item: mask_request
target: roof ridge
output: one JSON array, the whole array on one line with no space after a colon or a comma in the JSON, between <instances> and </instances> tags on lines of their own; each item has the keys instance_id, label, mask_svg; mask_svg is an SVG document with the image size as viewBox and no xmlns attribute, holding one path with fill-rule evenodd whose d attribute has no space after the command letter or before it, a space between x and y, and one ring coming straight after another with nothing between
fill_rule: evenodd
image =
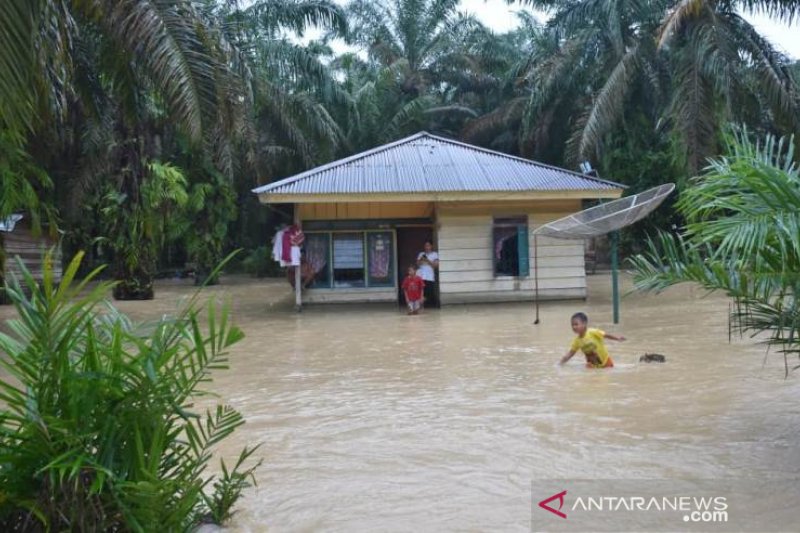
<instances>
[{"instance_id":1,"label":"roof ridge","mask_svg":"<svg viewBox=\"0 0 800 533\"><path fill-rule=\"evenodd\" d=\"M414 134L389 143L372 148L344 158L329 162L286 178L254 188L252 192L257 194L269 192L270 190L292 184L311 177L319 173L355 162L422 138L428 138L473 151L496 156L528 165L563 172L586 180L625 189L626 186L616 182L558 167L533 160L478 146L433 134L423 130Z\"/></svg>"}]
</instances>

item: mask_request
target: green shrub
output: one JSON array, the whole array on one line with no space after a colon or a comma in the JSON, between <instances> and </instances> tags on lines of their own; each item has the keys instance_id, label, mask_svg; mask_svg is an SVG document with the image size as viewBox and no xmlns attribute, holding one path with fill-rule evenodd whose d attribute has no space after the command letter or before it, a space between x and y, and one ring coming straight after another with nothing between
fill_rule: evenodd
<instances>
[{"instance_id":1,"label":"green shrub","mask_svg":"<svg viewBox=\"0 0 800 533\"><path fill-rule=\"evenodd\" d=\"M255 249L251 250L242 262L242 266L245 272L255 277L280 277L284 275L284 272L278 263L271 258L270 250L266 246L262 246Z\"/></svg>"},{"instance_id":2,"label":"green shrub","mask_svg":"<svg viewBox=\"0 0 800 533\"><path fill-rule=\"evenodd\" d=\"M785 372L800 369L800 364L789 359L800 358L800 173L794 156L794 137L777 138L770 135L758 142L750 141L746 130L734 130L727 140L727 152L722 156L709 160L707 168L682 192L676 207L688 223L678 235L664 232L649 240L645 252L630 259L637 289L656 292L677 284L687 282L695 283L710 291L722 291L734 300L733 323L743 331L768 334L767 343L776 347L784 356Z\"/></svg>"},{"instance_id":3,"label":"green shrub","mask_svg":"<svg viewBox=\"0 0 800 533\"><path fill-rule=\"evenodd\" d=\"M0 365L5 371L0 378L0 400L7 406L0 414L0 529L6 531L77 530L185 531L205 522L227 519L241 491L252 483L254 467L242 466L255 449L244 448L232 472L223 463L221 479L207 473L213 447L244 423L242 416L230 406L220 405L201 414L192 411L192 400L205 394L197 387L210 381L210 372L226 368L226 350L244 336L229 320L228 308L208 303L202 327L196 297L176 316L145 325L134 324L104 301L113 284L87 285L99 269L82 281L74 281L83 254L75 256L57 286L49 269L39 286L27 272L24 277L25 290L13 281L7 291L20 317L8 322L9 334L0 333Z\"/></svg>"}]
</instances>

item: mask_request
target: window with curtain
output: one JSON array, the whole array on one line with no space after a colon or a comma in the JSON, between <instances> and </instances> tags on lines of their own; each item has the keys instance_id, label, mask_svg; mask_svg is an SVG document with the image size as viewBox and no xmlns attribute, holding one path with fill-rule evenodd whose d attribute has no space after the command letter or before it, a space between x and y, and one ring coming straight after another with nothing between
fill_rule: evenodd
<instances>
[{"instance_id":1,"label":"window with curtain","mask_svg":"<svg viewBox=\"0 0 800 533\"><path fill-rule=\"evenodd\" d=\"M367 239L368 261L368 283L370 287L389 287L394 286L394 257L393 232L367 232Z\"/></svg>"},{"instance_id":2,"label":"window with curtain","mask_svg":"<svg viewBox=\"0 0 800 533\"><path fill-rule=\"evenodd\" d=\"M493 224L493 251L492 249L495 276L529 276L528 221L528 216L516 216L512 217L495 217Z\"/></svg>"},{"instance_id":3,"label":"window with curtain","mask_svg":"<svg viewBox=\"0 0 800 533\"><path fill-rule=\"evenodd\" d=\"M394 287L396 283L394 231L375 231L323 232L307 232L303 250L304 260L314 272L313 288L350 288L373 287Z\"/></svg>"},{"instance_id":4,"label":"window with curtain","mask_svg":"<svg viewBox=\"0 0 800 533\"><path fill-rule=\"evenodd\" d=\"M364 232L354 232L352 233L333 233L333 286L336 288L365 287L365 269Z\"/></svg>"},{"instance_id":5,"label":"window with curtain","mask_svg":"<svg viewBox=\"0 0 800 533\"><path fill-rule=\"evenodd\" d=\"M329 257L330 245L330 233L307 233L305 243L305 259L314 273L314 280L311 288L326 288L330 287L330 261Z\"/></svg>"}]
</instances>

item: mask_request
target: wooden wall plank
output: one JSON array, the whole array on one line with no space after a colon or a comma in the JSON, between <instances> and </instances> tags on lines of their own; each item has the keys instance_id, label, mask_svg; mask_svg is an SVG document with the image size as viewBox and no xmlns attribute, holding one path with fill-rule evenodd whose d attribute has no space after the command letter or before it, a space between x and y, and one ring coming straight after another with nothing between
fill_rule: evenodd
<instances>
[{"instance_id":1,"label":"wooden wall plank","mask_svg":"<svg viewBox=\"0 0 800 533\"><path fill-rule=\"evenodd\" d=\"M385 302L396 302L398 297L398 293L395 289L383 290L375 290L355 289L351 290L341 289L308 289L303 296L304 303L332 303Z\"/></svg>"},{"instance_id":2,"label":"wooden wall plank","mask_svg":"<svg viewBox=\"0 0 800 533\"><path fill-rule=\"evenodd\" d=\"M13 275L20 279L22 278L22 271L17 263L16 258L20 259L35 279L41 279L43 275L43 260L47 252L54 248L53 269L57 281L62 277L62 257L60 248L57 242L45 235L35 237L29 228L19 227L12 232L3 234L3 247L6 255L5 276Z\"/></svg>"},{"instance_id":3,"label":"wooden wall plank","mask_svg":"<svg viewBox=\"0 0 800 533\"><path fill-rule=\"evenodd\" d=\"M529 277L494 277L492 228L493 218L500 211L519 214L521 209L528 217L529 229L529 257L531 268L537 263L540 291L568 290L575 294L585 294L584 242L541 237L536 239L538 246L534 247L533 230L543 223L551 221L576 211L581 207L579 202L565 201L552 203L540 202L535 209L525 203L501 209L493 204L440 207L438 222L438 249L440 253L440 291L446 303L450 294L459 294L462 299L464 294L532 292L534 287L533 270Z\"/></svg>"},{"instance_id":4,"label":"wooden wall plank","mask_svg":"<svg viewBox=\"0 0 800 533\"><path fill-rule=\"evenodd\" d=\"M481 258L459 259L449 258L440 254L440 269L446 273L450 272L473 271L481 271L492 272L494 265L494 260L486 256L490 255L484 250ZM577 261L575 256L546 256L540 257L538 264L540 271L540 276L545 272L567 268L568 269L579 269L583 266L576 266Z\"/></svg>"},{"instance_id":5,"label":"wooden wall plank","mask_svg":"<svg viewBox=\"0 0 800 533\"><path fill-rule=\"evenodd\" d=\"M312 203L300 204L300 218L305 221L314 220L343 220L376 219L421 218L428 218L433 216L433 204L429 202L343 202L341 203Z\"/></svg>"},{"instance_id":6,"label":"wooden wall plank","mask_svg":"<svg viewBox=\"0 0 800 533\"><path fill-rule=\"evenodd\" d=\"M532 291L518 291L514 292L504 291L449 293L442 296L442 302L447 305L456 304L481 303L522 302L533 302L535 299L535 293ZM561 288L559 289L552 289L540 290L538 297L540 301L547 300L585 299L586 295L586 288Z\"/></svg>"},{"instance_id":7,"label":"wooden wall plank","mask_svg":"<svg viewBox=\"0 0 800 533\"><path fill-rule=\"evenodd\" d=\"M534 283L533 279L526 278L522 279L508 279L498 278L492 281L469 281L453 283L440 282L440 290L442 294L453 292L517 291L534 290ZM585 288L585 279L581 277L569 277L565 278L540 279L539 284L540 290L545 289L574 288Z\"/></svg>"},{"instance_id":8,"label":"wooden wall plank","mask_svg":"<svg viewBox=\"0 0 800 533\"><path fill-rule=\"evenodd\" d=\"M502 282L511 279L516 279L509 277L495 277L490 270L466 270L455 272L447 272L441 275L440 280L440 285L447 285L457 283L476 281L482 281L488 283ZM540 269L539 276L540 285L543 280L575 278L583 281L584 270L579 267L574 267L567 269ZM529 278L519 278L526 280Z\"/></svg>"}]
</instances>

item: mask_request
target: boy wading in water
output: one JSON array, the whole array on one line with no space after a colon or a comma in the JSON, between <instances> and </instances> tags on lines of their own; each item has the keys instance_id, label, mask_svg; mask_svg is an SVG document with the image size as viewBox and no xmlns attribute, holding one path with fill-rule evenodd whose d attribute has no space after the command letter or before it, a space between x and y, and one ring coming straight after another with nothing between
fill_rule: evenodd
<instances>
[{"instance_id":1,"label":"boy wading in water","mask_svg":"<svg viewBox=\"0 0 800 533\"><path fill-rule=\"evenodd\" d=\"M578 350L582 351L586 358L586 366L590 368L609 368L614 366L613 361L609 355L603 339L606 338L617 341L624 341L626 337L612 335L595 328L588 328L588 318L584 313L578 312L571 317L571 322L572 330L577 336L572 343L569 351L560 361L561 365L565 364Z\"/></svg>"},{"instance_id":2,"label":"boy wading in water","mask_svg":"<svg viewBox=\"0 0 800 533\"><path fill-rule=\"evenodd\" d=\"M402 283L402 287L408 308L408 314L419 314L424 302L423 293L425 286L425 281L417 275L417 271L416 266L412 265L408 267L407 276Z\"/></svg>"}]
</instances>

